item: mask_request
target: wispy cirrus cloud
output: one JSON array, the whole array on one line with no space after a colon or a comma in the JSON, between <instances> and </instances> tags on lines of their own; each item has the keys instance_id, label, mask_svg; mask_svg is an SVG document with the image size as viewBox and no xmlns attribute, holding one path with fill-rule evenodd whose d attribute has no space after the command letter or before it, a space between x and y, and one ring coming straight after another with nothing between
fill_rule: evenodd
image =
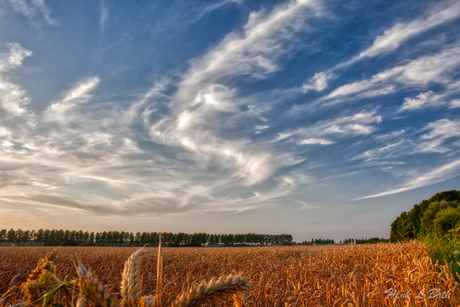
<instances>
[{"instance_id":1,"label":"wispy cirrus cloud","mask_svg":"<svg viewBox=\"0 0 460 307\"><path fill-rule=\"evenodd\" d=\"M6 112L2 117L16 116L22 116L26 111L26 106L29 102L29 99L22 88L8 81L5 74L9 71L22 65L24 59L32 55L32 51L26 49L17 43L10 43L7 45L9 48L9 52L0 56L0 96L1 94L0 104L1 108Z\"/></svg>"},{"instance_id":2,"label":"wispy cirrus cloud","mask_svg":"<svg viewBox=\"0 0 460 307\"><path fill-rule=\"evenodd\" d=\"M428 16L419 18L407 23L399 23L384 32L384 34L376 38L373 45L359 54L358 59L364 57L372 57L395 50L403 43L409 39L439 25L453 20L460 17L460 4L455 1L451 1L447 6L443 3L437 5L430 11Z\"/></svg>"},{"instance_id":3,"label":"wispy cirrus cloud","mask_svg":"<svg viewBox=\"0 0 460 307\"><path fill-rule=\"evenodd\" d=\"M444 164L432 170L422 173L413 174L411 179L409 179L398 188L392 189L384 192L366 196L364 197L358 198L355 200L360 200L373 198L385 196L404 192L430 185L445 181L449 179L453 178L457 176L460 169L460 160L455 160L455 161Z\"/></svg>"},{"instance_id":4,"label":"wispy cirrus cloud","mask_svg":"<svg viewBox=\"0 0 460 307\"><path fill-rule=\"evenodd\" d=\"M290 131L284 132L279 134L276 140L279 141L291 138L297 139L298 144L303 145L319 144L324 145L329 145L335 143L335 140L343 139L345 137L351 137L359 135L369 135L376 131L376 124L379 124L382 120L381 116L375 111L363 111L352 115L344 116L332 120L320 121L309 127L305 127Z\"/></svg>"},{"instance_id":5,"label":"wispy cirrus cloud","mask_svg":"<svg viewBox=\"0 0 460 307\"><path fill-rule=\"evenodd\" d=\"M39 19L43 18L47 24L54 26L59 24L59 22L51 17L51 14L44 2L44 0L32 0L30 4L25 0L8 0L12 8L16 11L22 14L31 21L33 25L38 25Z\"/></svg>"},{"instance_id":6,"label":"wispy cirrus cloud","mask_svg":"<svg viewBox=\"0 0 460 307\"><path fill-rule=\"evenodd\" d=\"M346 96L355 95L362 95L365 97L370 97L389 94L394 92L404 87L424 87L431 83L438 83L448 85L451 81L449 74L456 70L460 64L460 46L457 44L434 55L420 57L404 65L398 66L377 74L366 80L350 83L339 87L327 95L325 99L334 99Z\"/></svg>"},{"instance_id":7,"label":"wispy cirrus cloud","mask_svg":"<svg viewBox=\"0 0 460 307\"><path fill-rule=\"evenodd\" d=\"M402 105L399 109L400 112L406 111L410 111L421 110L427 108L435 108L444 107L455 108L460 107L456 98L460 92L460 82L459 81L455 82L451 82L445 85L445 90L440 93L436 93L431 90L424 92L420 93L414 98L410 97L406 97Z\"/></svg>"},{"instance_id":8,"label":"wispy cirrus cloud","mask_svg":"<svg viewBox=\"0 0 460 307\"><path fill-rule=\"evenodd\" d=\"M460 144L458 141L460 140L460 120L439 119L439 120L428 124L424 130L425 131L430 131L421 135L421 141L417 147L419 152L434 152L445 153L449 152L453 150L451 146L446 145L445 142L450 139L458 142L453 144L454 148L458 151Z\"/></svg>"},{"instance_id":9,"label":"wispy cirrus cloud","mask_svg":"<svg viewBox=\"0 0 460 307\"><path fill-rule=\"evenodd\" d=\"M63 123L67 123L67 118L66 114L73 108L86 102L91 98L90 92L97 86L100 81L99 77L92 77L78 84L68 92L65 95L63 99L57 102L52 103L47 109L44 114L45 120L58 122Z\"/></svg>"},{"instance_id":10,"label":"wispy cirrus cloud","mask_svg":"<svg viewBox=\"0 0 460 307\"><path fill-rule=\"evenodd\" d=\"M452 120L444 118L430 123L415 131L402 130L393 132L389 134L375 134L373 140L375 143L371 148L353 157L352 160L364 160L364 162L377 161L384 163L402 159L404 157L408 157L428 153L450 154L459 152L460 146L460 121L456 120Z\"/></svg>"},{"instance_id":11,"label":"wispy cirrus cloud","mask_svg":"<svg viewBox=\"0 0 460 307\"><path fill-rule=\"evenodd\" d=\"M374 57L394 51L405 42L412 38L425 32L435 27L452 21L460 17L460 5L455 1L449 1L434 6L427 15L415 19L409 22L399 23L389 29L384 31L384 34L377 37L374 41L373 45L350 59L340 63L329 70L317 73L311 79L304 83L302 87L305 92L312 90L320 92L328 87L328 80L338 78L338 71L355 64L364 58L369 57Z\"/></svg>"},{"instance_id":12,"label":"wispy cirrus cloud","mask_svg":"<svg viewBox=\"0 0 460 307\"><path fill-rule=\"evenodd\" d=\"M264 78L278 69L277 61L292 48L291 42L297 32L305 31L306 21L318 11L320 5L315 1L295 1L286 5L282 5L268 13L263 11L251 14L247 23L242 31L229 34L223 41L200 59L195 61L189 71L185 73L172 100L173 107L171 116L152 125L150 133L154 141L181 147L193 153L196 158L206 164L212 161L226 170L233 170L235 176L245 178L248 184L255 184L266 180L275 173L278 168L287 165L270 152L252 145L245 138L232 140L222 136L227 125L233 125L232 121L237 121L249 114L240 113L238 107L245 102L238 97L237 91L223 84L224 78L232 78L243 75L256 79ZM222 114L236 114L228 120L222 121ZM289 158L287 163L295 163L296 158Z\"/></svg>"},{"instance_id":13,"label":"wispy cirrus cloud","mask_svg":"<svg viewBox=\"0 0 460 307\"><path fill-rule=\"evenodd\" d=\"M105 26L109 18L109 11L107 5L104 0L100 0L100 19L99 23L101 31L104 32L105 28Z\"/></svg>"},{"instance_id":14,"label":"wispy cirrus cloud","mask_svg":"<svg viewBox=\"0 0 460 307\"><path fill-rule=\"evenodd\" d=\"M10 49L8 54L4 54L0 56L0 72L10 70L16 67L21 66L24 59L32 55L32 51L28 50L24 48L18 43L8 43L7 45Z\"/></svg>"}]
</instances>

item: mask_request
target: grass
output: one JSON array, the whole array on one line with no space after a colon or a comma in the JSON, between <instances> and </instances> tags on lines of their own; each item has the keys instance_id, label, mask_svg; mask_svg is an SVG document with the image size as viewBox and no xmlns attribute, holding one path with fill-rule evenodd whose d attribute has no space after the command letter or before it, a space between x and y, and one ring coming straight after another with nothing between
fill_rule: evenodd
<instances>
[{"instance_id":1,"label":"grass","mask_svg":"<svg viewBox=\"0 0 460 307\"><path fill-rule=\"evenodd\" d=\"M459 234L454 231L451 231L446 234L441 234L435 231L426 232L418 236L418 240L429 248L433 263L439 262L440 265L444 265L447 263L452 263L452 272L458 282L460 281L460 238Z\"/></svg>"}]
</instances>

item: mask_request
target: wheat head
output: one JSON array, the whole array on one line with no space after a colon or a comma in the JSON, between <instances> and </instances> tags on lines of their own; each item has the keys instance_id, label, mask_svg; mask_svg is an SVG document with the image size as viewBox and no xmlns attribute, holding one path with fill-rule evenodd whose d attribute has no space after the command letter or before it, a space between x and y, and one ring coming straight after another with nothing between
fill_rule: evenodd
<instances>
[{"instance_id":1,"label":"wheat head","mask_svg":"<svg viewBox=\"0 0 460 307\"><path fill-rule=\"evenodd\" d=\"M147 251L140 249L131 255L125 263L124 270L122 274L121 289L122 300L121 305L123 307L135 307L137 302L141 294L141 290L140 292L142 278L141 271L141 263L142 257Z\"/></svg>"},{"instance_id":2,"label":"wheat head","mask_svg":"<svg viewBox=\"0 0 460 307\"><path fill-rule=\"evenodd\" d=\"M198 306L205 303L215 302L224 298L230 297L236 293L245 291L252 286L247 279L239 275L234 275L232 274L226 277L222 276L218 280L212 279L207 284L204 280L197 286L193 285L188 291L181 294L172 305L174 307L181 307Z\"/></svg>"},{"instance_id":3,"label":"wheat head","mask_svg":"<svg viewBox=\"0 0 460 307\"><path fill-rule=\"evenodd\" d=\"M40 259L34 271L33 270L29 276L28 275L27 281L32 281L39 278L39 276L43 271L44 269L50 271L54 273L55 272L55 268L52 262L51 262L55 257L57 253L57 250L52 250L54 251L49 252L44 258Z\"/></svg>"},{"instance_id":4,"label":"wheat head","mask_svg":"<svg viewBox=\"0 0 460 307\"><path fill-rule=\"evenodd\" d=\"M149 295L147 296L143 296L139 299L138 304L141 307L155 307L155 296Z\"/></svg>"},{"instance_id":5,"label":"wheat head","mask_svg":"<svg viewBox=\"0 0 460 307\"><path fill-rule=\"evenodd\" d=\"M87 269L81 264L77 269L77 274L79 277L79 297L77 303L77 307L89 306L100 307L98 306L107 307L115 307L117 304L115 297L111 294L107 288L103 286L91 269Z\"/></svg>"}]
</instances>

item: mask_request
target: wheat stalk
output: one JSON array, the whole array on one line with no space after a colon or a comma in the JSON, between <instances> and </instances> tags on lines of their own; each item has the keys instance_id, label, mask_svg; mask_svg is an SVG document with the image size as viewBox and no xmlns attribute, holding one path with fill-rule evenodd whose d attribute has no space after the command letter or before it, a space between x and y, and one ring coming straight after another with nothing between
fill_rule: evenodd
<instances>
[{"instance_id":1,"label":"wheat stalk","mask_svg":"<svg viewBox=\"0 0 460 307\"><path fill-rule=\"evenodd\" d=\"M203 280L198 286L192 285L191 287L187 292L183 292L179 297L172 305L174 307L179 307L198 306L204 303L215 302L220 299L230 297L236 293L245 291L252 286L249 282L248 279L240 276L232 274L226 277L222 276L218 280L212 279L207 283Z\"/></svg>"},{"instance_id":2,"label":"wheat stalk","mask_svg":"<svg viewBox=\"0 0 460 307\"><path fill-rule=\"evenodd\" d=\"M125 263L124 270L122 274L121 289L122 300L121 305L123 307L135 307L136 303L140 297L141 291L140 292L142 278L141 271L141 267L142 257L147 251L140 249L131 255Z\"/></svg>"},{"instance_id":3,"label":"wheat stalk","mask_svg":"<svg viewBox=\"0 0 460 307\"><path fill-rule=\"evenodd\" d=\"M162 289L163 269L163 263L162 242L162 235L163 234L159 233L159 244L158 248L157 269L157 278L156 297L157 305L158 307L162 307Z\"/></svg>"}]
</instances>

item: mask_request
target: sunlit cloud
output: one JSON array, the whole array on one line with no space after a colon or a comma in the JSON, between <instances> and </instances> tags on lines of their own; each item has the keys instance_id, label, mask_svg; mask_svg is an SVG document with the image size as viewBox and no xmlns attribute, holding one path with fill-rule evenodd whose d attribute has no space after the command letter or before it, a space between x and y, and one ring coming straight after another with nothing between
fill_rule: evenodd
<instances>
[{"instance_id":1,"label":"sunlit cloud","mask_svg":"<svg viewBox=\"0 0 460 307\"><path fill-rule=\"evenodd\" d=\"M84 103L88 101L91 97L90 93L98 84L100 80L98 77L93 77L89 79L80 83L73 88L65 95L63 99L57 102L52 103L50 107L45 111L45 119L49 121L56 121L62 123L66 123L66 113L72 108L76 106Z\"/></svg>"},{"instance_id":2,"label":"sunlit cloud","mask_svg":"<svg viewBox=\"0 0 460 307\"><path fill-rule=\"evenodd\" d=\"M327 136L331 138L343 139L345 137L352 137L358 135L366 135L371 134L376 131L376 125L383 121L382 120L381 116L377 115L376 111L370 111L368 112L360 112L354 115L341 117L328 121L320 121L309 127L297 129L297 130L279 133L277 140L278 141L291 138L300 138L299 143L302 144L316 144L329 145L334 143L334 141L323 138Z\"/></svg>"},{"instance_id":3,"label":"sunlit cloud","mask_svg":"<svg viewBox=\"0 0 460 307\"><path fill-rule=\"evenodd\" d=\"M373 45L359 54L358 58L376 56L382 53L386 53L397 49L401 44L409 39L443 23L451 21L459 17L460 15L460 4L453 0L446 8L443 4L439 4L438 7L434 7L433 11L426 17L418 18L408 23L399 23L384 32L384 34L376 38Z\"/></svg>"},{"instance_id":4,"label":"sunlit cloud","mask_svg":"<svg viewBox=\"0 0 460 307\"><path fill-rule=\"evenodd\" d=\"M196 158L206 165L213 161L227 171L231 170L234 176L245 178L247 184L254 184L265 181L276 172L277 168L285 165L270 152L265 152L250 145L247 139L233 140L225 139L219 135L226 123L218 120L222 113L230 113L238 112L239 99L238 94L234 89L215 82L224 77L247 75L259 79L274 72L277 68L277 59L290 49L289 42L298 31L302 31L308 17L316 12L318 5L316 1L296 1L274 9L271 13L262 12L252 13L242 33L231 33L217 46L210 51L202 58L194 62L191 68L184 76L178 87L177 93L173 99L173 107L174 117L163 119L151 127L151 135L154 141L182 147L196 154Z\"/></svg>"},{"instance_id":5,"label":"sunlit cloud","mask_svg":"<svg viewBox=\"0 0 460 307\"><path fill-rule=\"evenodd\" d=\"M306 92L310 90L314 90L318 92L322 91L328 87L328 80L332 78L332 75L324 72L319 72L321 73L315 73L315 76L313 77L307 82L303 84L303 88L304 92Z\"/></svg>"},{"instance_id":6,"label":"sunlit cloud","mask_svg":"<svg viewBox=\"0 0 460 307\"><path fill-rule=\"evenodd\" d=\"M427 16L417 18L410 22L404 23L398 23L389 29L384 31L384 34L377 37L374 41L373 45L350 59L340 63L327 71L315 73L315 77L311 78L308 82L304 83L303 87L304 91L313 90L320 92L329 86L326 79L337 78L336 71L354 65L364 58L369 57L374 57L392 52L408 40L437 26L454 20L460 16L460 6L456 1L451 1L446 4L442 3L434 6ZM375 93L371 96L383 95ZM359 89L358 84L355 89Z\"/></svg>"},{"instance_id":7,"label":"sunlit cloud","mask_svg":"<svg viewBox=\"0 0 460 307\"><path fill-rule=\"evenodd\" d=\"M447 84L451 82L448 74L456 70L460 63L460 48L457 44L452 47L442 51L434 55L420 57L404 65L398 66L377 74L366 80L350 83L342 86L332 91L326 98L333 99L344 96L356 95L364 92L364 97L370 97L389 94L395 92L398 88L412 86L425 86L431 83Z\"/></svg>"}]
</instances>

